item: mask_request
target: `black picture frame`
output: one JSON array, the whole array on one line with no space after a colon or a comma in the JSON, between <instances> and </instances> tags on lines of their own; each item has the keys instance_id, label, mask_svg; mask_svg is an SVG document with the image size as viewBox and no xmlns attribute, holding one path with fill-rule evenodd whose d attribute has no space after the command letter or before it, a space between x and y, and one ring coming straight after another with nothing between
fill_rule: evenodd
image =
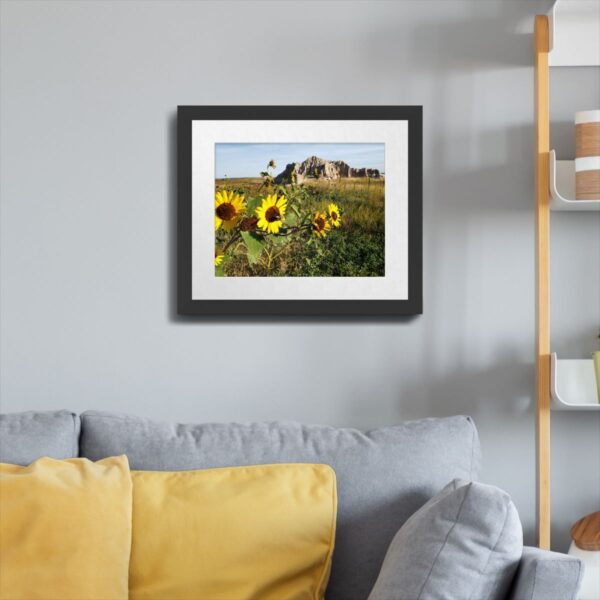
<instances>
[{"instance_id":1,"label":"black picture frame","mask_svg":"<svg viewBox=\"0 0 600 600\"><path fill-rule=\"evenodd\" d=\"M177 314L211 317L333 317L398 317L423 313L422 284L422 106L208 106L178 106L177 117L178 208L177 215L177 286ZM402 120L408 123L408 299L356 300L351 299L329 300L256 300L199 300L192 297L192 124L195 120Z\"/></svg>"}]
</instances>

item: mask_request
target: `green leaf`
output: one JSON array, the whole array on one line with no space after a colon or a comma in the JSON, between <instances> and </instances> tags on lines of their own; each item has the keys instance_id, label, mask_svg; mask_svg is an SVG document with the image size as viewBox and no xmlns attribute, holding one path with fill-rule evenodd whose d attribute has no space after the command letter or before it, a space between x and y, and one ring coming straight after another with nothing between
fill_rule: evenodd
<instances>
[{"instance_id":1,"label":"green leaf","mask_svg":"<svg viewBox=\"0 0 600 600\"><path fill-rule=\"evenodd\" d=\"M247 255L248 261L250 265L254 265L259 259L265 247L265 243L262 239L255 235L249 232L241 232L242 238L246 246L247 250Z\"/></svg>"},{"instance_id":2,"label":"green leaf","mask_svg":"<svg viewBox=\"0 0 600 600\"><path fill-rule=\"evenodd\" d=\"M215 266L215 276L220 277L221 277L225 276L224 271L224 265L222 264L218 266Z\"/></svg>"},{"instance_id":3,"label":"green leaf","mask_svg":"<svg viewBox=\"0 0 600 600\"><path fill-rule=\"evenodd\" d=\"M251 198L246 200L247 208L246 213L249 215L255 215L255 209L259 207L261 203L261 199L259 198Z\"/></svg>"},{"instance_id":4,"label":"green leaf","mask_svg":"<svg viewBox=\"0 0 600 600\"><path fill-rule=\"evenodd\" d=\"M281 246L288 243L290 240L290 238L284 235L274 235L269 238L271 243L275 246Z\"/></svg>"},{"instance_id":5,"label":"green leaf","mask_svg":"<svg viewBox=\"0 0 600 600\"><path fill-rule=\"evenodd\" d=\"M285 223L289 226L297 226L298 224L298 215L293 211L288 211L286 214L285 219Z\"/></svg>"}]
</instances>

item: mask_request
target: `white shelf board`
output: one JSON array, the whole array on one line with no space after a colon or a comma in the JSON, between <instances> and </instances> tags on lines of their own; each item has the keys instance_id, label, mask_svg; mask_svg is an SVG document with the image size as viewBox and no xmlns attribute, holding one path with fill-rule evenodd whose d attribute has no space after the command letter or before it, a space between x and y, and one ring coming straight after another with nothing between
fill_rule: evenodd
<instances>
[{"instance_id":1,"label":"white shelf board","mask_svg":"<svg viewBox=\"0 0 600 600\"><path fill-rule=\"evenodd\" d=\"M557 410L575 410L600 411L593 360L558 359L556 353L551 353L551 387L552 407Z\"/></svg>"},{"instance_id":2,"label":"white shelf board","mask_svg":"<svg viewBox=\"0 0 600 600\"><path fill-rule=\"evenodd\" d=\"M596 0L556 0L548 14L549 24L549 66L600 66L600 3Z\"/></svg>"},{"instance_id":3,"label":"white shelf board","mask_svg":"<svg viewBox=\"0 0 600 600\"><path fill-rule=\"evenodd\" d=\"M560 211L600 211L600 199L590 200L575 200L575 161L571 160L556 160L556 152L552 150L549 156L550 170L549 168L550 178L549 186L550 194L550 206L551 210Z\"/></svg>"}]
</instances>

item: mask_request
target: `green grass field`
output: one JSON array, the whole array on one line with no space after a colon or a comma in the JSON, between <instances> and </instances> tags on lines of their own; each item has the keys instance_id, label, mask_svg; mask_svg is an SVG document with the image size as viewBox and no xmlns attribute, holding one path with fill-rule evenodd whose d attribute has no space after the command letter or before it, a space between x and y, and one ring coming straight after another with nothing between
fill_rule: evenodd
<instances>
[{"instance_id":1,"label":"green grass field","mask_svg":"<svg viewBox=\"0 0 600 600\"><path fill-rule=\"evenodd\" d=\"M344 178L335 180L307 179L303 185L265 186L262 178L245 178L241 179L216 179L216 192L225 190L243 194L249 206L246 215L254 215L253 205L268 194L285 195L288 199L288 208L280 234L261 237L262 232L258 230L250 233L254 240L263 244L263 249L249 261L250 248L254 242L247 237L232 244L228 233L221 228L215 232L216 256L227 247L223 262L217 269L217 274L224 276L307 276L311 277L350 276L368 277L383 276L385 272L384 179ZM331 202L339 207L341 215L341 224L339 228L332 227L325 237L315 236L309 226L296 236L285 235L294 229L288 223L297 218L291 208L293 204L296 213L303 214L325 211Z\"/></svg>"}]
</instances>

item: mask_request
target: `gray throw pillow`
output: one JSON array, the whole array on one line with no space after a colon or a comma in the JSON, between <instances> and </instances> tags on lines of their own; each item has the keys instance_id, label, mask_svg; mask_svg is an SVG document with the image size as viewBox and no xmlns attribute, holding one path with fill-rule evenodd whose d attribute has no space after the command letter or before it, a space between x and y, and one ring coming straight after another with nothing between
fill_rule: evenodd
<instances>
[{"instance_id":1,"label":"gray throw pillow","mask_svg":"<svg viewBox=\"0 0 600 600\"><path fill-rule=\"evenodd\" d=\"M523 544L522 529L516 508L508 494L493 486L456 479L409 518L392 540L375 585L368 600L504 600L507 594L522 554Z\"/></svg>"}]
</instances>

